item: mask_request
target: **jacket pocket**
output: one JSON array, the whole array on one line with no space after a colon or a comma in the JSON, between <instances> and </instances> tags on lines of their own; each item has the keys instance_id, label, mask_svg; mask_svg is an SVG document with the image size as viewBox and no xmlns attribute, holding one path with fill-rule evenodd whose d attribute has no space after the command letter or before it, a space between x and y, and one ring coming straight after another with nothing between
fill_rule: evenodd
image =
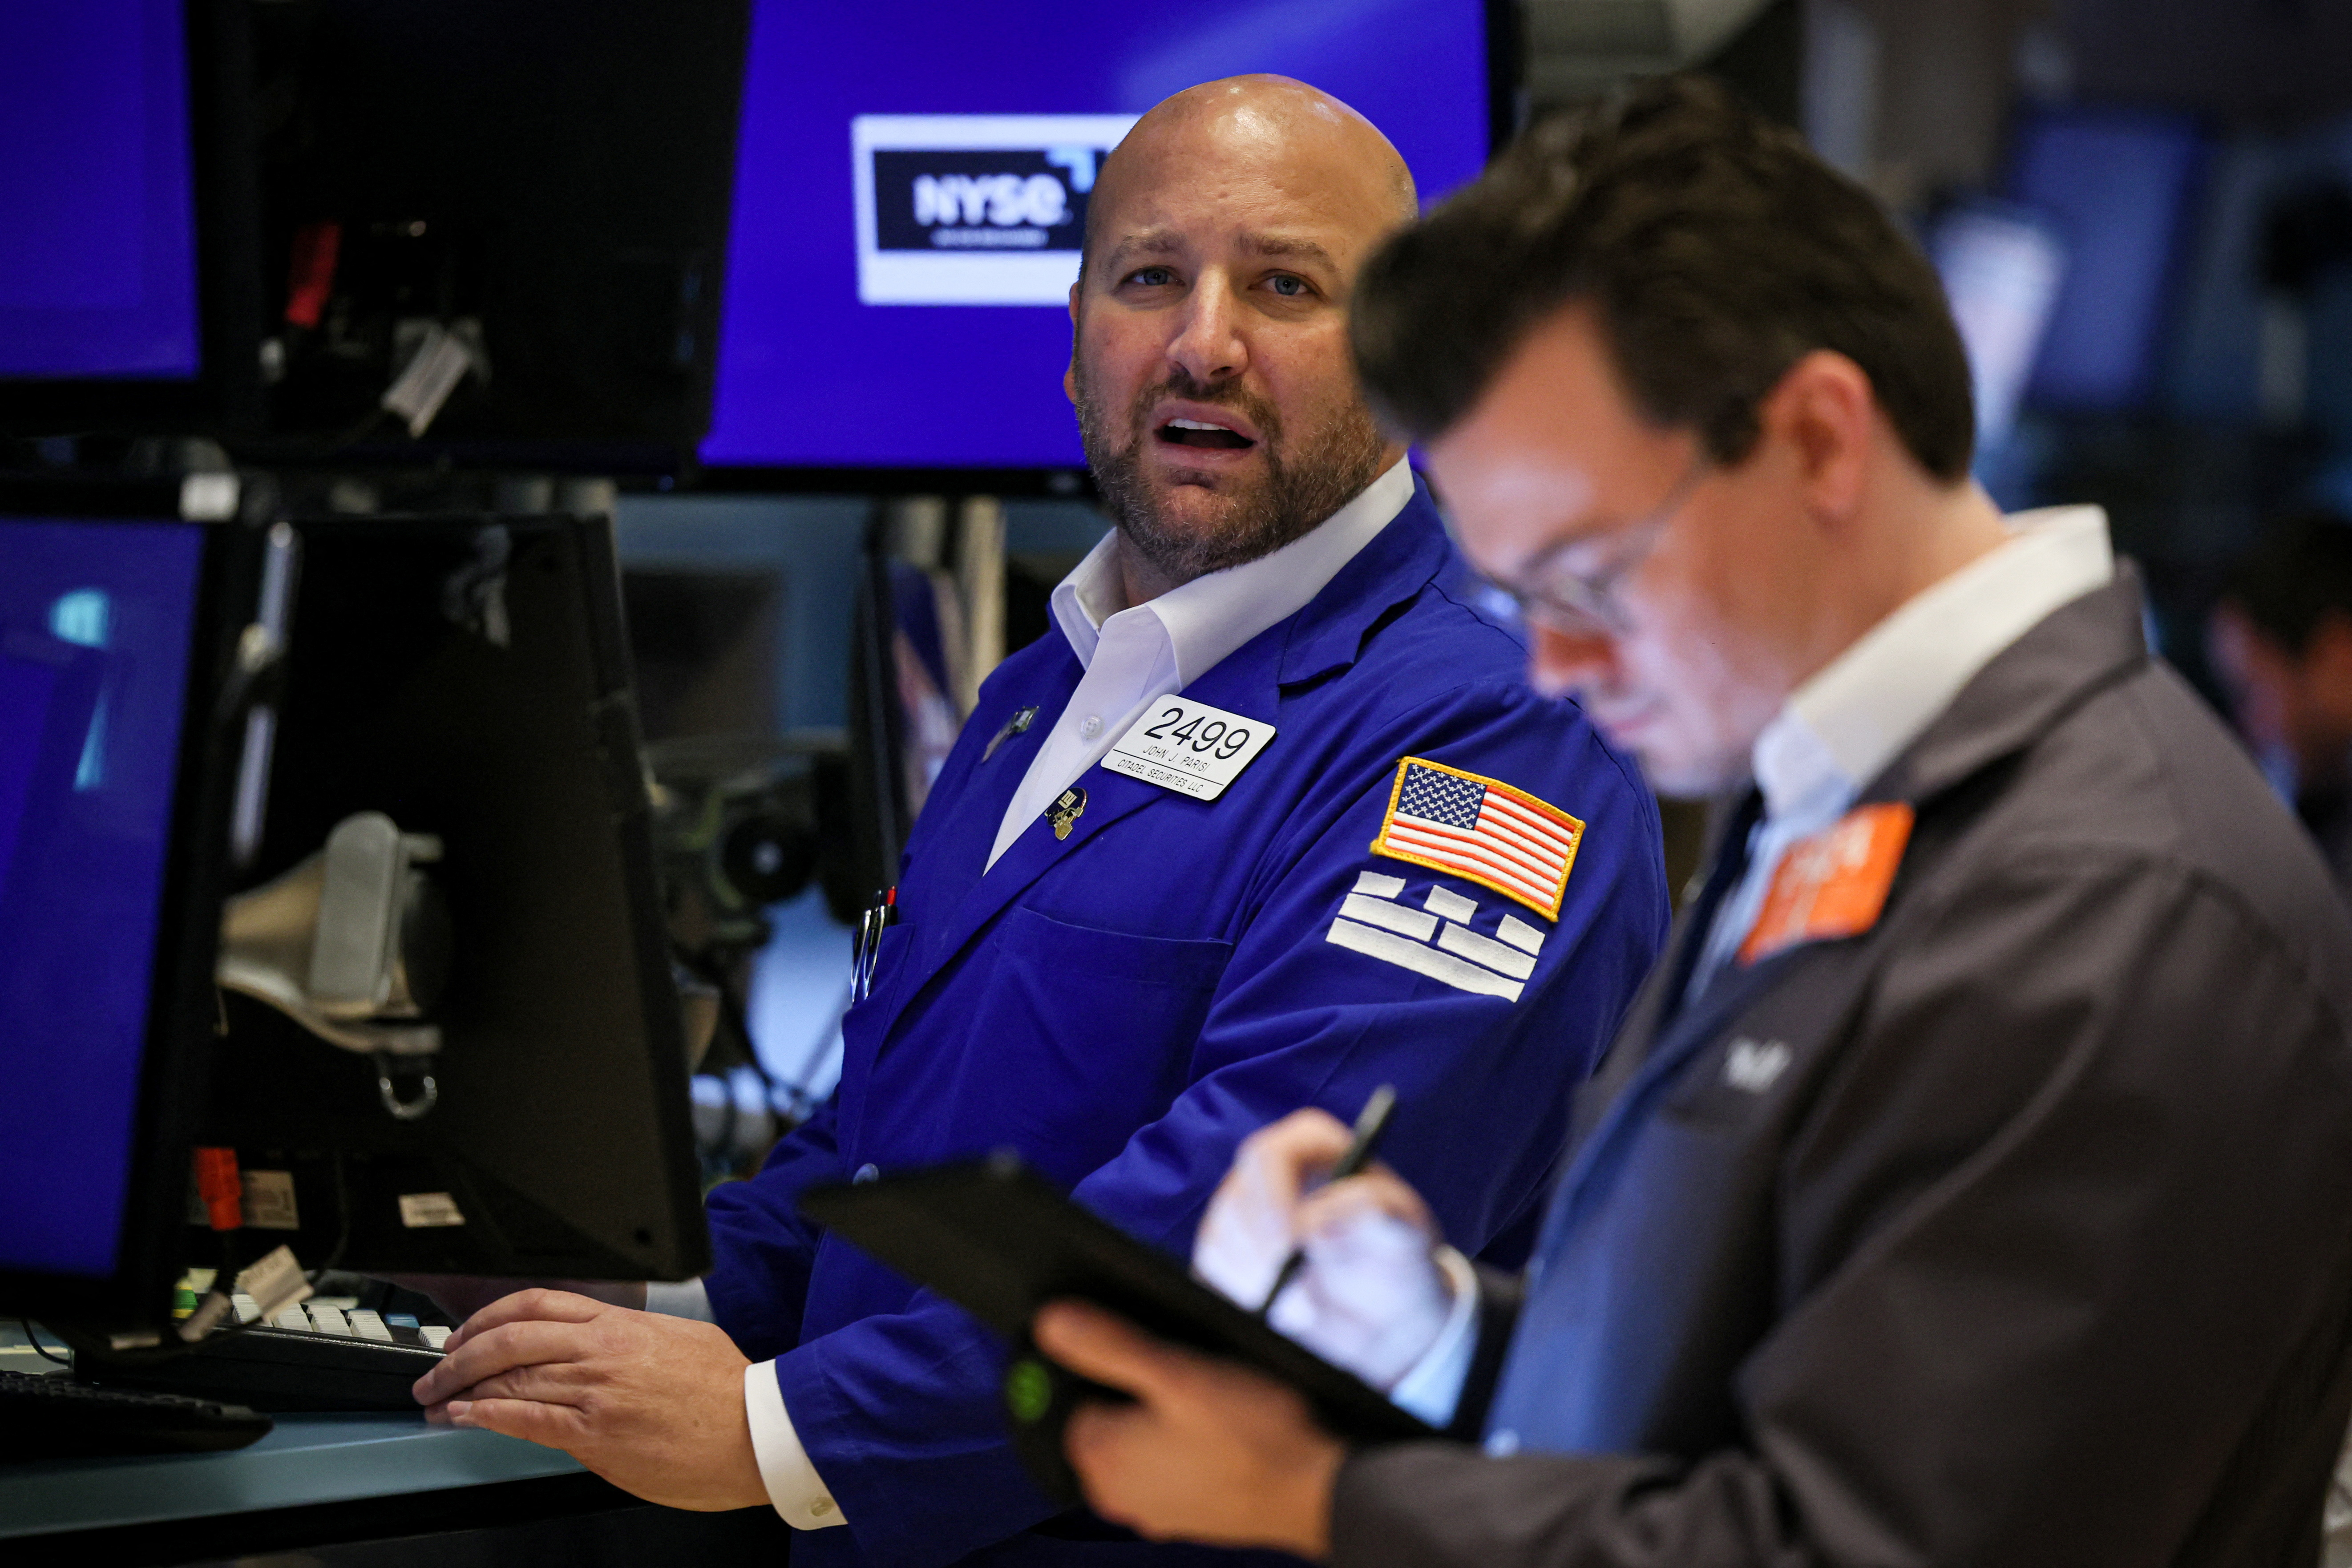
<instances>
[{"instance_id":1,"label":"jacket pocket","mask_svg":"<svg viewBox=\"0 0 2352 1568\"><path fill-rule=\"evenodd\" d=\"M967 1042L958 1093L982 1118L971 1127L991 1146L1009 1143L1045 1173L1069 1184L1114 1156L1136 1130L1162 1114L1189 1079L1192 1052L1233 946L1231 942L1143 936L1071 924L1024 908L1012 910L991 940L998 958L964 1025Z\"/></svg>"}]
</instances>

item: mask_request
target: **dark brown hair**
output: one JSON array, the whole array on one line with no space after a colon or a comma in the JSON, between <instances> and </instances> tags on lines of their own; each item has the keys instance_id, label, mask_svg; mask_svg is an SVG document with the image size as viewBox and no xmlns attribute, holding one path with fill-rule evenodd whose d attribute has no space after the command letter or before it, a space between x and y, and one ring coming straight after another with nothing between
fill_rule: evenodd
<instances>
[{"instance_id":1,"label":"dark brown hair","mask_svg":"<svg viewBox=\"0 0 2352 1568\"><path fill-rule=\"evenodd\" d=\"M1571 301L1592 307L1623 385L1643 416L1662 426L1696 429L1717 462L1741 461L1758 438L1757 405L1793 363L1817 348L1840 352L1864 371L1889 421L1921 468L1948 483L1967 474L1975 437L1969 371L1937 277L1923 255L1864 188L1823 163L1794 133L1750 112L1706 79L1679 76L1645 81L1532 126L1474 184L1391 241L1370 261L1354 292L1350 341L1370 398L1385 419L1411 439L1440 435L1467 413L1531 327Z\"/></svg>"},{"instance_id":2,"label":"dark brown hair","mask_svg":"<svg viewBox=\"0 0 2352 1568\"><path fill-rule=\"evenodd\" d=\"M2233 564L2223 588L2222 598L2234 605L2260 630L2297 658L2306 654L2321 622L2330 615L2352 615L2352 521L2323 510L2292 514L2274 526L2259 544Z\"/></svg>"}]
</instances>

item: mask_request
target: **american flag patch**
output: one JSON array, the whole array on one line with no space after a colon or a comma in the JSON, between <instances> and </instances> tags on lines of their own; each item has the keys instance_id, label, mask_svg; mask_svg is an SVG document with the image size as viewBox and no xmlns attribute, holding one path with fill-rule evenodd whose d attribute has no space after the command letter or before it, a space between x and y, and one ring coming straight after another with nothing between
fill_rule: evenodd
<instances>
[{"instance_id":1,"label":"american flag patch","mask_svg":"<svg viewBox=\"0 0 2352 1568\"><path fill-rule=\"evenodd\" d=\"M1410 756L1401 761L1389 811L1370 848L1377 854L1449 872L1510 898L1556 921L1585 825L1582 821L1508 784Z\"/></svg>"}]
</instances>

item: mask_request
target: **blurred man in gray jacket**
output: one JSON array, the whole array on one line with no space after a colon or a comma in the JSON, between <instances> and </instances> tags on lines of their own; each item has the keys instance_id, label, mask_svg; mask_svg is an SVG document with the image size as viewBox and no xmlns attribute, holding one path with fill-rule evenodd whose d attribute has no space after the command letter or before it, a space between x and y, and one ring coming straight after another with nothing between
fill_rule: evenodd
<instances>
[{"instance_id":1,"label":"blurred man in gray jacket","mask_svg":"<svg viewBox=\"0 0 2352 1568\"><path fill-rule=\"evenodd\" d=\"M1726 789L1731 803L1708 879L1576 1115L1574 1141L1527 1276L1483 1279L1446 1251L1412 1192L1382 1173L1318 1186L1346 1131L1304 1112L1253 1139L1203 1226L1199 1267L1244 1300L1300 1240L1299 1336L1465 1441L1348 1452L1284 1388L1072 1304L1040 1314L1040 1343L1139 1403L1082 1411L1067 1445L1099 1510L1145 1531L1398 1565L2311 1563L2323 1490L2352 1398L2352 935L2313 848L2219 722L2142 642L2140 589L2090 508L2003 519L1971 480L1969 373L1933 272L1861 189L1709 89L1669 81L1542 128L1367 268L1353 329L1360 367L1393 423L1422 443L1468 553L1528 615L1537 681L1565 687L1670 790Z\"/></svg>"}]
</instances>

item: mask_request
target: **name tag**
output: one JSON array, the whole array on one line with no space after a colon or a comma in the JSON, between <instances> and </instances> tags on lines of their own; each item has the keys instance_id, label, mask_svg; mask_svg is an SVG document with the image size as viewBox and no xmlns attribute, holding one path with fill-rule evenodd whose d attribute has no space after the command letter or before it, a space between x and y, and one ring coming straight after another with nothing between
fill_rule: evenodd
<instances>
[{"instance_id":1,"label":"name tag","mask_svg":"<svg viewBox=\"0 0 2352 1568\"><path fill-rule=\"evenodd\" d=\"M1743 966L1801 943L1848 937L1868 931L1878 920L1912 829L1915 812L1907 804L1889 803L1860 806L1827 829L1790 845L1775 872L1762 909L1738 953Z\"/></svg>"},{"instance_id":2,"label":"name tag","mask_svg":"<svg viewBox=\"0 0 2352 1568\"><path fill-rule=\"evenodd\" d=\"M1178 696L1156 700L1104 757L1103 767L1204 801L1215 800L1276 734L1274 726Z\"/></svg>"}]
</instances>

